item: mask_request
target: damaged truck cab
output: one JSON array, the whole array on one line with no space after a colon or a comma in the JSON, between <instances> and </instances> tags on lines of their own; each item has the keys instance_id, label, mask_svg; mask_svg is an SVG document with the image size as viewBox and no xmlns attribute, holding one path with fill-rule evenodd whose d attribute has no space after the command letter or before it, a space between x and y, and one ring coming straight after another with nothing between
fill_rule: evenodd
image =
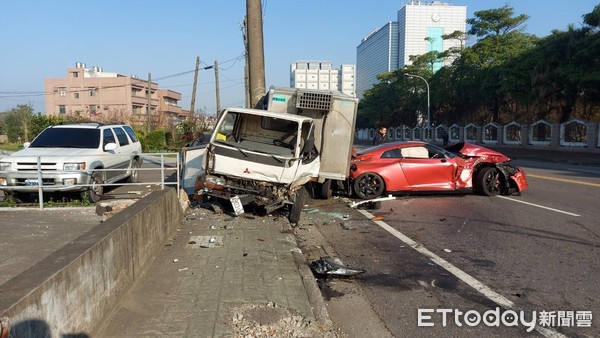
<instances>
[{"instance_id":1,"label":"damaged truck cab","mask_svg":"<svg viewBox=\"0 0 600 338\"><path fill-rule=\"evenodd\" d=\"M288 218L292 224L298 222L306 191L305 186L308 182L318 182L323 185L328 180L345 180L348 176L352 150L356 112L356 99L337 92L325 91L311 91L289 88L271 88L265 99L267 110L236 108L225 109L219 119L205 151L201 173L195 187L196 193L206 199L230 200L236 215L244 211L244 206L257 207L268 213L280 208L288 206L290 210Z\"/></svg>"}]
</instances>

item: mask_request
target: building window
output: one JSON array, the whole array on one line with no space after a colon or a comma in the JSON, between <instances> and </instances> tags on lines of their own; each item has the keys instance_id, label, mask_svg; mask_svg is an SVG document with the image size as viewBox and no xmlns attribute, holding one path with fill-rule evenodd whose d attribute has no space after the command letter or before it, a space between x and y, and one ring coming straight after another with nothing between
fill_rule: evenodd
<instances>
[{"instance_id":1,"label":"building window","mask_svg":"<svg viewBox=\"0 0 600 338\"><path fill-rule=\"evenodd\" d=\"M135 96L139 96L139 94L141 91L141 90L136 88L132 88L132 96L137 97Z\"/></svg>"},{"instance_id":2,"label":"building window","mask_svg":"<svg viewBox=\"0 0 600 338\"><path fill-rule=\"evenodd\" d=\"M77 92L74 93L74 98L77 99L79 99L79 93Z\"/></svg>"},{"instance_id":3,"label":"building window","mask_svg":"<svg viewBox=\"0 0 600 338\"><path fill-rule=\"evenodd\" d=\"M66 89L65 87L61 87L60 89L59 87L59 96L64 97L66 96Z\"/></svg>"},{"instance_id":4,"label":"building window","mask_svg":"<svg viewBox=\"0 0 600 338\"><path fill-rule=\"evenodd\" d=\"M94 88L89 88L88 91L89 96L96 96L96 89Z\"/></svg>"},{"instance_id":5,"label":"building window","mask_svg":"<svg viewBox=\"0 0 600 338\"><path fill-rule=\"evenodd\" d=\"M97 112L97 106L95 105L90 105L89 108L90 113L92 113L92 114Z\"/></svg>"},{"instance_id":6,"label":"building window","mask_svg":"<svg viewBox=\"0 0 600 338\"><path fill-rule=\"evenodd\" d=\"M64 105L59 105L59 114L63 115L66 114L66 106Z\"/></svg>"},{"instance_id":7,"label":"building window","mask_svg":"<svg viewBox=\"0 0 600 338\"><path fill-rule=\"evenodd\" d=\"M71 73L73 78L77 78L79 76L79 72L75 71Z\"/></svg>"}]
</instances>

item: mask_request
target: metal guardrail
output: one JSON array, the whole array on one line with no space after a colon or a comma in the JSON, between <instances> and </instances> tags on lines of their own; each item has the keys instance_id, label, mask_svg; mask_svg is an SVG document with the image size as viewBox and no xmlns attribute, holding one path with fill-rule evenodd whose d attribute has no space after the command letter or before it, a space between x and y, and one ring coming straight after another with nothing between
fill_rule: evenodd
<instances>
[{"instance_id":1,"label":"metal guardrail","mask_svg":"<svg viewBox=\"0 0 600 338\"><path fill-rule=\"evenodd\" d=\"M105 183L99 184L102 186L129 186L152 185L160 185L162 190L168 185L172 185L176 186L178 196L180 189L180 174L181 162L179 153L142 153L140 155L145 163L151 163L159 166L156 168L139 168L106 169L64 170L43 170L43 166L42 157L46 162L48 158L59 157L63 158L68 157L63 155L57 156L48 155L40 156L11 156L11 159L18 158L36 158L35 172L37 173L37 183L30 186L37 186L38 200L40 209L44 209L44 191L52 190L52 192L57 192L75 190L73 187L87 188L96 184L83 184L78 182L77 184L60 186L54 185L44 185L44 176L61 174L84 173L85 176L91 176L93 172L109 172L129 170L142 171L160 171L160 181L142 182L131 182ZM172 171L176 173L176 178L175 182L165 182L166 173ZM72 156L74 162L81 162L81 156ZM0 171L0 177L5 173L14 172L14 170L9 171ZM131 155L110 155L113 156L123 156L132 157ZM6 196L6 190L0 186ZM29 170L29 174L34 170ZM19 172L26 172L24 170Z\"/></svg>"}]
</instances>

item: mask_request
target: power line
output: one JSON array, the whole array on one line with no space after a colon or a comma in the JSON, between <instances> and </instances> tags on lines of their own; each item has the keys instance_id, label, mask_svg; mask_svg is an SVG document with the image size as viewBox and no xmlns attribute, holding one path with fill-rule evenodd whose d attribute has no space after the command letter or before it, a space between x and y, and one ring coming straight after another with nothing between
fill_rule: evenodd
<instances>
[{"instance_id":1,"label":"power line","mask_svg":"<svg viewBox=\"0 0 600 338\"><path fill-rule=\"evenodd\" d=\"M42 91L0 91L0 99L12 98L29 97L36 97L49 95L53 95L55 91L50 92ZM97 89L107 89L125 87L129 85L113 85L115 86L92 87L81 89L72 90L72 89L65 91L65 94L68 94L78 92L84 92L94 88ZM184 75L195 72L195 69L178 73L156 78L152 81L158 81L181 76ZM219 63L224 64L234 61L234 62L230 67L219 69L225 71L230 69L246 54L242 53L241 55ZM209 69L213 67L208 65L203 69Z\"/></svg>"}]
</instances>

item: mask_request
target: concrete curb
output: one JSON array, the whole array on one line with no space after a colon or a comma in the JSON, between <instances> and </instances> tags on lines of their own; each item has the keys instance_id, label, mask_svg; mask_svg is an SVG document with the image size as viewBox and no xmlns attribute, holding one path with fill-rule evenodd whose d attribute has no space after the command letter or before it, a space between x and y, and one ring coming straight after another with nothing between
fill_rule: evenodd
<instances>
[{"instance_id":1,"label":"concrete curb","mask_svg":"<svg viewBox=\"0 0 600 338\"><path fill-rule=\"evenodd\" d=\"M298 246L295 236L293 235L295 248L292 251L293 258L300 274L308 297L308 300L311 306L313 314L317 322L326 326L333 327L333 322L331 319L320 290L318 286L315 278L307 263L302 251ZM287 230L292 232L293 230L289 222L287 225L288 229Z\"/></svg>"}]
</instances>

